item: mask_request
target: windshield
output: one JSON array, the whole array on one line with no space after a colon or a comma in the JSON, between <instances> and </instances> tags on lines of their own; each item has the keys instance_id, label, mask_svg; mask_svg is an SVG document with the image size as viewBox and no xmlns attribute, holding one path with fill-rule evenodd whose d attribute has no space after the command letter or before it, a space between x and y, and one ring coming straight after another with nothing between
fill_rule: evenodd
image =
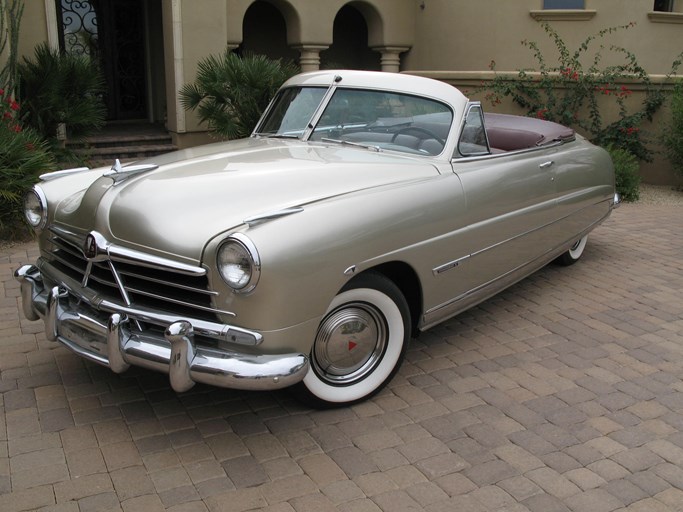
<instances>
[{"instance_id":1,"label":"windshield","mask_svg":"<svg viewBox=\"0 0 683 512\"><path fill-rule=\"evenodd\" d=\"M376 149L386 149L417 154L437 155L442 152L449 132L453 116L452 112L448 106L437 101L407 94L390 92L339 88L335 92L325 109L310 138L314 140L349 142L366 145Z\"/></svg>"},{"instance_id":2,"label":"windshield","mask_svg":"<svg viewBox=\"0 0 683 512\"><path fill-rule=\"evenodd\" d=\"M293 87L281 90L276 97L271 108L258 131L259 135L275 135L300 137L306 129L309 123L327 90L325 87Z\"/></svg>"},{"instance_id":3,"label":"windshield","mask_svg":"<svg viewBox=\"0 0 683 512\"><path fill-rule=\"evenodd\" d=\"M377 150L392 150L421 155L438 155L443 151L453 118L453 113L447 105L435 100L403 93L338 87L328 102L308 140L368 147ZM290 87L280 91L259 128L258 135L272 137L293 137L300 138L304 135L320 104L329 89L324 87Z\"/></svg>"}]
</instances>

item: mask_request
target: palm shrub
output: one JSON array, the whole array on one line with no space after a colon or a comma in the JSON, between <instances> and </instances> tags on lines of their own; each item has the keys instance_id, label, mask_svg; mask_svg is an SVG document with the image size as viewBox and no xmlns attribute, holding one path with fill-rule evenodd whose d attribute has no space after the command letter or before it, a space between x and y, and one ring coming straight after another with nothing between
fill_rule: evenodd
<instances>
[{"instance_id":1,"label":"palm shrub","mask_svg":"<svg viewBox=\"0 0 683 512\"><path fill-rule=\"evenodd\" d=\"M183 107L187 110L197 111L200 121L207 124L210 131L221 137L232 139L246 137L251 133L271 99L283 82L298 72L298 68L293 64L271 59L261 55L252 55L240 56L227 49L220 55L211 55L200 61L195 81L184 85L180 91L180 97Z\"/></svg>"},{"instance_id":2,"label":"palm shrub","mask_svg":"<svg viewBox=\"0 0 683 512\"><path fill-rule=\"evenodd\" d=\"M44 43L35 48L33 59L24 57L17 67L21 82L23 120L26 124L48 139L56 141L59 124L65 124L70 138L80 139L102 127L106 118L106 109L102 97L104 90L104 80L97 64L85 56L63 54Z\"/></svg>"},{"instance_id":3,"label":"palm shrub","mask_svg":"<svg viewBox=\"0 0 683 512\"><path fill-rule=\"evenodd\" d=\"M678 81L675 85L671 97L670 112L670 118L662 135L662 139L666 156L673 168L679 175L683 176L683 81Z\"/></svg>"}]
</instances>

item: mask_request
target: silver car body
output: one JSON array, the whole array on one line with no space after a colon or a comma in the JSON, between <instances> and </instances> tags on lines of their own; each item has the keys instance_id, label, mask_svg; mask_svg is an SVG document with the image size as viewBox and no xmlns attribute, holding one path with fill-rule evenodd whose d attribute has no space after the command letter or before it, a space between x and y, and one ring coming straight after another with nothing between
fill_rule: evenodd
<instances>
[{"instance_id":1,"label":"silver car body","mask_svg":"<svg viewBox=\"0 0 683 512\"><path fill-rule=\"evenodd\" d=\"M407 298L413 330L424 330L478 303L567 252L611 213L616 201L612 164L606 152L560 126L540 124L510 116L483 117L480 106L447 84L415 76L355 71L323 71L298 75L284 85L282 91L313 90L319 99L300 131L270 133L266 129L278 106L276 99L251 138L183 150L127 166L46 174L34 193L46 204L46 217L37 224L41 254L37 263L17 270L26 317L45 320L47 339L58 341L84 357L122 373L132 364L169 373L173 387L180 392L199 382L240 389L274 389L300 382L310 371L312 344L333 300L349 282L368 271L388 277ZM359 92L392 93L380 108L391 110L405 97L428 100L428 112L394 120L330 122L328 105L342 90L353 100ZM239 241L255 255L252 267L253 289L234 290L217 269L217 254L228 237ZM483 132L483 124L493 124L513 139L523 132L535 133L534 143L501 150L493 145L493 128ZM444 131L427 145L425 134L407 127L419 118ZM412 150L396 146L402 139L418 139Z\"/></svg>"}]
</instances>

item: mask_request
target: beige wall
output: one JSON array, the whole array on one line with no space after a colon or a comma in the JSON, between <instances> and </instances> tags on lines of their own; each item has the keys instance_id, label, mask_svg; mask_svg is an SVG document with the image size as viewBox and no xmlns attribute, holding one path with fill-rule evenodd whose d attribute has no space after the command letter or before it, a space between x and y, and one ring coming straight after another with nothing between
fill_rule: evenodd
<instances>
[{"instance_id":1,"label":"beige wall","mask_svg":"<svg viewBox=\"0 0 683 512\"><path fill-rule=\"evenodd\" d=\"M415 43L413 49L404 57L404 69L473 71L486 69L491 60L495 60L499 70L514 70L537 65L530 52L519 43L524 39L538 41L543 51L553 50L554 46L539 24L530 14L541 8L542 0L482 0L457 2L457 9L453 0L425 0L425 9L415 9ZM607 44L622 46L636 53L642 65L651 73L660 74L667 73L676 55L683 50L683 25L679 23L653 22L648 15L653 6L653 0L586 0L587 10L596 12L591 19L583 21L570 21L554 20L550 22L565 40L570 48L575 48L588 36L604 28L636 22L635 26L608 36L603 41ZM680 16L669 15L669 21L681 21Z\"/></svg>"},{"instance_id":2,"label":"beige wall","mask_svg":"<svg viewBox=\"0 0 683 512\"><path fill-rule=\"evenodd\" d=\"M21 22L19 37L19 54L23 56L32 56L34 52L34 48L40 43L48 41L48 21L46 11L46 4L44 0L24 0L24 13Z\"/></svg>"}]
</instances>

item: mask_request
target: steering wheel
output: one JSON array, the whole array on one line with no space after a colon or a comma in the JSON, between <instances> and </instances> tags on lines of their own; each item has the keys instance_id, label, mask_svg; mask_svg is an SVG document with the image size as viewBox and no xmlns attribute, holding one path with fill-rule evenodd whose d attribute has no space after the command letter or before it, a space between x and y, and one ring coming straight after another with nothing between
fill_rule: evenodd
<instances>
[{"instance_id":1,"label":"steering wheel","mask_svg":"<svg viewBox=\"0 0 683 512\"><path fill-rule=\"evenodd\" d=\"M397 137L402 134L410 131L422 133L427 135L427 137L422 137L425 139L430 138L434 139L443 146L445 144L445 140L440 137L433 132L425 128L417 126L410 126L399 129L390 140L393 144Z\"/></svg>"}]
</instances>

